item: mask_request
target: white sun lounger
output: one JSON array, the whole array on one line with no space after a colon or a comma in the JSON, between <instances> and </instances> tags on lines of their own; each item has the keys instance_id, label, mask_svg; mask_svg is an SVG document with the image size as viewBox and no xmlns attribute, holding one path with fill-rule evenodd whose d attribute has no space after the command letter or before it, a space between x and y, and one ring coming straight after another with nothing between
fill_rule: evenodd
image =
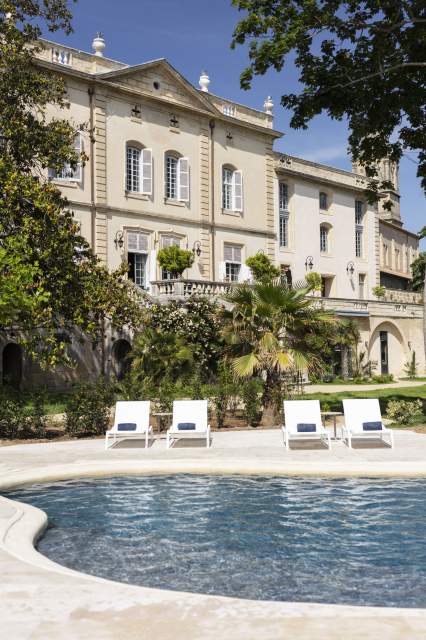
<instances>
[{"instance_id":1,"label":"white sun lounger","mask_svg":"<svg viewBox=\"0 0 426 640\"><path fill-rule=\"evenodd\" d=\"M320 409L320 404L318 400L297 400L295 401L283 401L284 407L285 426L282 427L285 448L289 450L290 440L297 440L302 441L311 440L319 440L327 445L331 451L331 441L329 432L324 427L322 423ZM305 425L315 425L315 430L301 430L309 427Z\"/></svg>"},{"instance_id":2,"label":"white sun lounger","mask_svg":"<svg viewBox=\"0 0 426 640\"><path fill-rule=\"evenodd\" d=\"M344 399L343 402L345 425L343 429L343 440L346 440L349 448L352 448L352 439L361 439L359 440L376 439L387 440L390 447L394 446L392 430L383 425L379 402L378 399ZM379 422L381 426L380 430L364 430L363 424L369 422Z\"/></svg>"},{"instance_id":3,"label":"white sun lounger","mask_svg":"<svg viewBox=\"0 0 426 640\"><path fill-rule=\"evenodd\" d=\"M166 443L168 449L177 439L206 439L206 448L210 448L210 427L208 424L208 407L207 400L192 400L173 401L173 418L172 425L167 432ZM195 425L195 428L186 430L178 427L186 424Z\"/></svg>"},{"instance_id":4,"label":"white sun lounger","mask_svg":"<svg viewBox=\"0 0 426 640\"><path fill-rule=\"evenodd\" d=\"M148 446L150 434L152 436L152 428L149 423L150 417L150 401L119 401L116 403L114 424L112 428L106 432L105 441L105 449L112 447L120 441L126 440L145 439L145 447ZM124 424L136 425L136 429L126 430L122 430L125 428L118 425L126 425Z\"/></svg>"}]
</instances>

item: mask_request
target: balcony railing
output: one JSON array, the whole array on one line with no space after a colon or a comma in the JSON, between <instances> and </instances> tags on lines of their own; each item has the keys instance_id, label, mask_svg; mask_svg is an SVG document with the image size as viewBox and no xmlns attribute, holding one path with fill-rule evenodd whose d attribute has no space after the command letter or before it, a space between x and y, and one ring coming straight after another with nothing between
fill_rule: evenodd
<instances>
[{"instance_id":1,"label":"balcony railing","mask_svg":"<svg viewBox=\"0 0 426 640\"><path fill-rule=\"evenodd\" d=\"M408 291L404 290L388 289L387 287L385 294L384 300L390 302L421 304L422 302L422 294L418 292Z\"/></svg>"},{"instance_id":2,"label":"balcony railing","mask_svg":"<svg viewBox=\"0 0 426 640\"><path fill-rule=\"evenodd\" d=\"M152 296L162 298L166 297L185 298L194 295L213 297L218 297L227 293L231 287L230 283L216 281L172 279L170 280L151 281Z\"/></svg>"},{"instance_id":3,"label":"balcony railing","mask_svg":"<svg viewBox=\"0 0 426 640\"><path fill-rule=\"evenodd\" d=\"M71 66L71 52L65 49L60 49L56 47L52 49L52 62L63 65L67 66Z\"/></svg>"}]
</instances>

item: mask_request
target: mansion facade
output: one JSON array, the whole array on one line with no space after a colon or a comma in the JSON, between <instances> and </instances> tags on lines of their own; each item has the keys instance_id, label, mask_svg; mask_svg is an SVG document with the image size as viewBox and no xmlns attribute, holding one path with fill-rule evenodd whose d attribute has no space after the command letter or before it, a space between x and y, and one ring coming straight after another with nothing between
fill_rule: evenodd
<instances>
[{"instance_id":1,"label":"mansion facade","mask_svg":"<svg viewBox=\"0 0 426 640\"><path fill-rule=\"evenodd\" d=\"M195 292L218 295L233 282L250 281L251 275L245 259L261 251L272 259L290 283L302 280L309 271L321 274L321 295L324 305L335 310L340 317L352 317L358 321L362 337L361 349L377 364L377 371L402 376L404 364L415 350L420 372L425 370L420 296L410 291L411 264L418 254L418 236L402 227L397 169L387 161L381 162L380 175L393 181L394 189L384 194L378 207L367 204L364 195L366 181L362 171L354 165L352 173L274 151L274 142L283 135L273 127L272 99L266 98L263 110L256 110L215 95L209 89L209 77L203 72L197 89L164 59L131 66L104 57L105 42L100 36L93 41L94 54L46 41L36 63L65 79L70 107L67 117L76 125L88 124L76 138L76 146L88 156L88 162L74 170L65 166L59 174L50 176L66 197L83 234L103 262L112 270L124 261L129 264L129 278L159 300ZM173 281L158 267L157 252L172 244L194 251L195 260L180 282ZM117 371L125 345L122 336L110 345L110 371ZM377 298L373 290L380 284L386 288L385 298ZM391 214L382 205L389 198L393 205ZM95 362L87 365L87 373L95 371ZM64 117L62 112L52 108L52 115Z\"/></svg>"}]
</instances>

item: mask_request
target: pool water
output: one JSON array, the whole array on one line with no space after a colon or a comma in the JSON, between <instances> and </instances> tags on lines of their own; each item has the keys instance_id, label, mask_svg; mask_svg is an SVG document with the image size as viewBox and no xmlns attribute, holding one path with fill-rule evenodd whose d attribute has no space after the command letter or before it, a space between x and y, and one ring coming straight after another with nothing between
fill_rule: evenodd
<instances>
[{"instance_id":1,"label":"pool water","mask_svg":"<svg viewBox=\"0 0 426 640\"><path fill-rule=\"evenodd\" d=\"M426 607L426 480L376 480L362 479L340 480L259 477L170 475L150 477L119 477L99 480L69 481L6 492L7 497L28 503L47 511L50 525L38 544L39 551L58 563L74 569L113 580L152 587L255 599L364 605Z\"/></svg>"}]
</instances>

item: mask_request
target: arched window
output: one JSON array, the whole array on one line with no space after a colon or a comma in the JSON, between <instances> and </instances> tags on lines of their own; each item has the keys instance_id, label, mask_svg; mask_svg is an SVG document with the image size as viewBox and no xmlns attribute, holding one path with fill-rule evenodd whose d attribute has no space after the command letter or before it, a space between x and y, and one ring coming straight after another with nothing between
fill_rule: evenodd
<instances>
[{"instance_id":1,"label":"arched window","mask_svg":"<svg viewBox=\"0 0 426 640\"><path fill-rule=\"evenodd\" d=\"M325 224L321 224L320 227L320 252L323 253L328 254L330 251L330 239L329 235L330 228L329 226Z\"/></svg>"},{"instance_id":2,"label":"arched window","mask_svg":"<svg viewBox=\"0 0 426 640\"><path fill-rule=\"evenodd\" d=\"M243 212L243 195L242 172L230 166L226 165L222 169L222 206L223 210L228 211Z\"/></svg>"},{"instance_id":3,"label":"arched window","mask_svg":"<svg viewBox=\"0 0 426 640\"><path fill-rule=\"evenodd\" d=\"M130 193L139 193L147 195L152 195L152 149L143 148L136 143L128 143L126 146L126 191Z\"/></svg>"},{"instance_id":4,"label":"arched window","mask_svg":"<svg viewBox=\"0 0 426 640\"><path fill-rule=\"evenodd\" d=\"M321 211L326 211L328 208L328 198L327 193L323 192L320 192L319 195L319 207Z\"/></svg>"},{"instance_id":5,"label":"arched window","mask_svg":"<svg viewBox=\"0 0 426 640\"><path fill-rule=\"evenodd\" d=\"M189 162L188 158L182 157L176 152L167 152L165 156L165 197L169 200L175 200L185 202L189 202L190 196L189 167Z\"/></svg>"}]
</instances>

